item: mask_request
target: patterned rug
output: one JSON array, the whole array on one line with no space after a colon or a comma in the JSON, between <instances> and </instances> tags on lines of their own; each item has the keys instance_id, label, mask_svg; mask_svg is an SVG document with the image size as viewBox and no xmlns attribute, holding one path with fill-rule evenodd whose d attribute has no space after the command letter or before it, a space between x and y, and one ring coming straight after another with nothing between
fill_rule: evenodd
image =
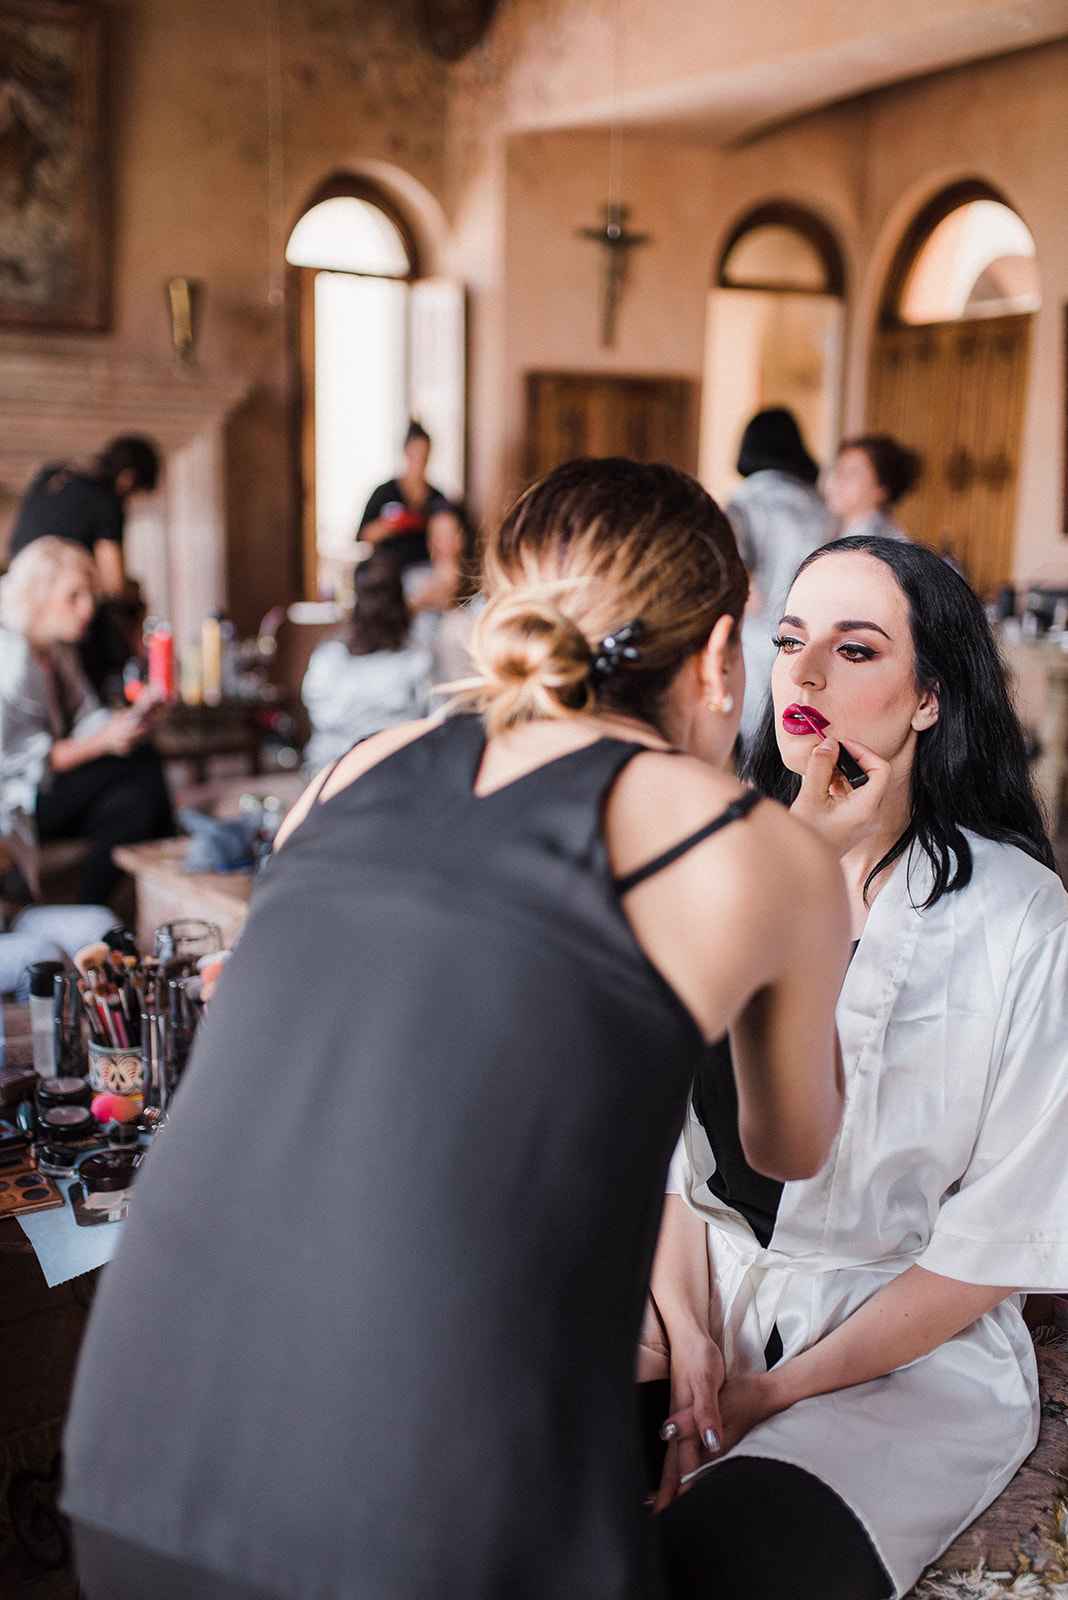
<instances>
[{"instance_id":1,"label":"patterned rug","mask_svg":"<svg viewBox=\"0 0 1068 1600\"><path fill-rule=\"evenodd\" d=\"M907 1600L1046 1600L1068 1600L1068 1339L1039 1329L1036 1338L1042 1416L1038 1444L1002 1494L954 1543L924 1575Z\"/></svg>"}]
</instances>

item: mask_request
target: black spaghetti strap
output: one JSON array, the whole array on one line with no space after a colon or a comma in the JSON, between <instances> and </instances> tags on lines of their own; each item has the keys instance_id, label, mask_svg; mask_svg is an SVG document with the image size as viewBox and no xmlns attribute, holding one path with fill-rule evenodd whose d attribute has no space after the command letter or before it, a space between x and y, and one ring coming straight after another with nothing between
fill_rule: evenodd
<instances>
[{"instance_id":1,"label":"black spaghetti strap","mask_svg":"<svg viewBox=\"0 0 1068 1600\"><path fill-rule=\"evenodd\" d=\"M321 801L322 793L327 783L342 759L339 757L328 763L319 775L319 780L314 792L309 812Z\"/></svg>"},{"instance_id":2,"label":"black spaghetti strap","mask_svg":"<svg viewBox=\"0 0 1068 1600\"><path fill-rule=\"evenodd\" d=\"M674 862L708 837L734 821L745 817L763 797L755 791L750 791L728 805L719 816L648 863L629 874L615 879L616 892L621 896Z\"/></svg>"}]
</instances>

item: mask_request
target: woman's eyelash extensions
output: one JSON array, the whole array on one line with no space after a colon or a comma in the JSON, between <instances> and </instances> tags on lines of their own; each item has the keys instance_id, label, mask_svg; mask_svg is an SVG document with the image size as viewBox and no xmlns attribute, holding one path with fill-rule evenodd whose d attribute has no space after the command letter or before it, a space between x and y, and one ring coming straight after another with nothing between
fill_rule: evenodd
<instances>
[{"instance_id":1,"label":"woman's eyelash extensions","mask_svg":"<svg viewBox=\"0 0 1068 1600\"><path fill-rule=\"evenodd\" d=\"M873 648L856 642L843 642L836 647L848 660L856 662L874 659L877 653ZM774 635L771 642L777 649L792 653L790 647L800 648L803 642L795 637L787 635Z\"/></svg>"}]
</instances>

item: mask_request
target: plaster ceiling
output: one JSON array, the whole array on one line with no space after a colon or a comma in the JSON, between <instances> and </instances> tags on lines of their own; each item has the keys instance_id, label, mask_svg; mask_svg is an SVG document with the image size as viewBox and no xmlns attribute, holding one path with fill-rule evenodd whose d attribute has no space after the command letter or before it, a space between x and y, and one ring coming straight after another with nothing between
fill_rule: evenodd
<instances>
[{"instance_id":1,"label":"plaster ceiling","mask_svg":"<svg viewBox=\"0 0 1068 1600\"><path fill-rule=\"evenodd\" d=\"M743 141L796 116L880 88L980 59L1030 48L1068 35L1068 0L1014 0L970 9L953 15L917 17L914 8L883 7L879 29L775 54L623 90L616 97L602 85L588 100L573 94L554 104L513 105L512 127L530 130L608 126L616 109L620 122L652 134L726 144Z\"/></svg>"}]
</instances>

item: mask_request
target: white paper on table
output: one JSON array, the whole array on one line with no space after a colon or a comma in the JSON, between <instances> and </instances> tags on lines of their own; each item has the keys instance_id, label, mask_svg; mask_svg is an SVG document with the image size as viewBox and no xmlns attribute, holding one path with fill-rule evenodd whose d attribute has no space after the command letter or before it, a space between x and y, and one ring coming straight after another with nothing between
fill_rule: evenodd
<instances>
[{"instance_id":1,"label":"white paper on table","mask_svg":"<svg viewBox=\"0 0 1068 1600\"><path fill-rule=\"evenodd\" d=\"M65 1195L63 1207L21 1216L17 1218L36 1254L48 1286L53 1287L98 1267L111 1259L117 1248L124 1224L117 1222L81 1228L75 1220L67 1195L68 1181L57 1185Z\"/></svg>"}]
</instances>

